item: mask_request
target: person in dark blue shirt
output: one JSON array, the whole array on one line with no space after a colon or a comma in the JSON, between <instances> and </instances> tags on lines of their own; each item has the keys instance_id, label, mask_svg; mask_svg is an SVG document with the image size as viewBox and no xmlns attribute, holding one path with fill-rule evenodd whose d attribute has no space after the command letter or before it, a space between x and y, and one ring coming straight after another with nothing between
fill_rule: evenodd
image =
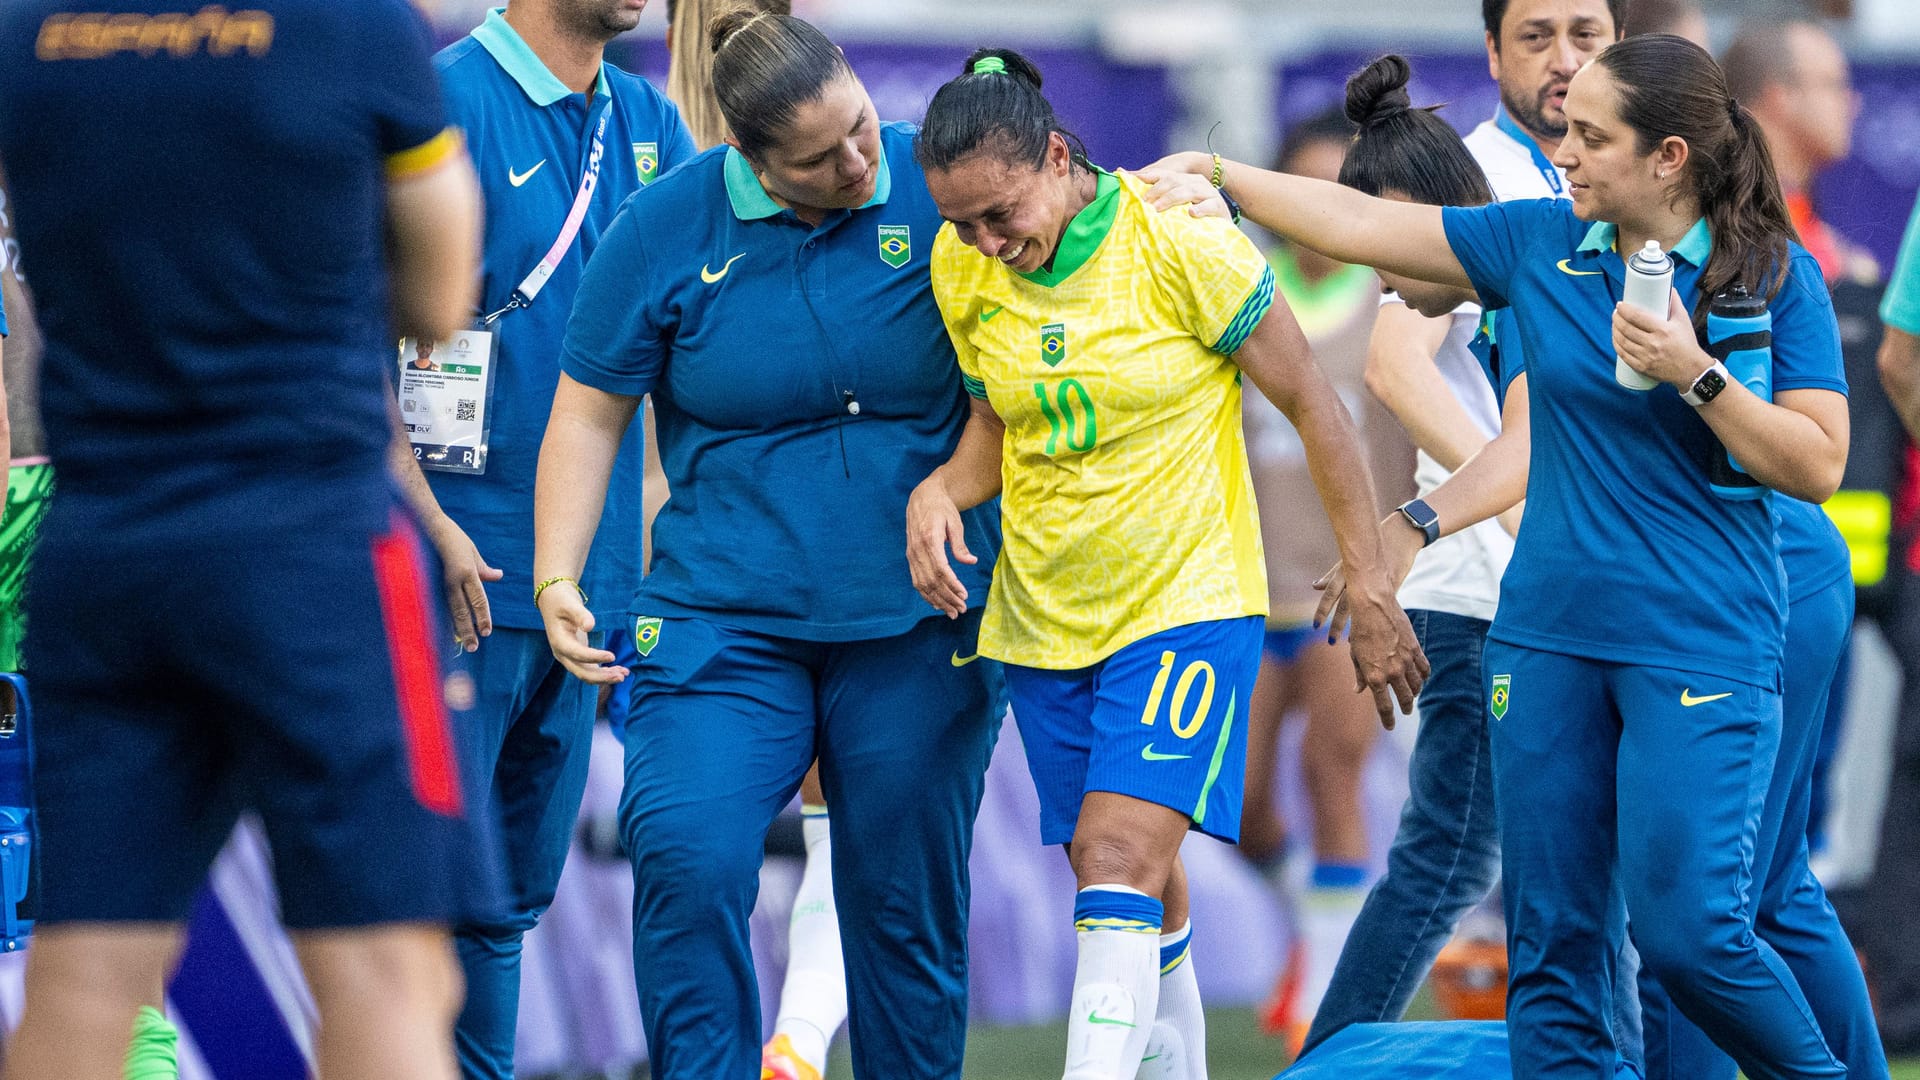
<instances>
[{"instance_id":1,"label":"person in dark blue shirt","mask_svg":"<svg viewBox=\"0 0 1920 1080\"><path fill-rule=\"evenodd\" d=\"M119 1077L137 1007L154 1000L209 866L242 811L258 813L272 846L279 902L319 1008L318 1068L327 1077L452 1077L449 1025L458 994L446 927L485 914L493 899L492 852L459 776L439 660L447 640L420 535L387 467L395 430L391 392L395 332L437 337L455 329L471 303L478 202L457 132L447 129L420 19L404 0L260 0L243 11L158 0L28 0L0 9L0 144L45 341L41 401L61 494L48 512L30 581L28 658L40 710L35 738L41 912L22 1028L7 1048L11 1077Z\"/></svg>"},{"instance_id":2,"label":"person in dark blue shirt","mask_svg":"<svg viewBox=\"0 0 1920 1080\"><path fill-rule=\"evenodd\" d=\"M655 1076L676 1080L747 1076L760 1064L759 1003L747 933L767 825L794 794L816 753L829 802L856 1075L914 1080L958 1080L966 1031L967 846L1004 697L999 666L977 656L978 607L953 620L928 611L912 588L905 556L905 510L912 485L950 455L968 415L967 396L930 287L927 257L941 222L913 156L911 126L883 123L838 49L811 26L792 17L732 12L715 21L714 88L734 137L636 195L610 229L584 277L561 356L562 375L540 462L535 527L539 602L556 656L585 681L634 683L621 825L636 877L634 964ZM631 608L638 661L629 672L586 638L598 622L576 585L622 432L651 392L670 495L655 524L653 566ZM972 596L984 598L999 533L992 505L967 515L967 542L981 561L960 571Z\"/></svg>"},{"instance_id":3,"label":"person in dark blue shirt","mask_svg":"<svg viewBox=\"0 0 1920 1080\"><path fill-rule=\"evenodd\" d=\"M606 41L636 25L645 3L632 0L514 0L434 57L451 121L466 132L487 211L477 328L494 334L490 373L472 380L484 388L466 399L485 443L446 468L441 436L415 429L413 452L426 468L424 485L410 462L399 463L438 508L426 525L447 558L455 630L464 645L451 666L472 678L476 697L460 747L467 781L488 797L500 824L511 903L500 921L459 926L456 937L468 993L456 1033L463 1073L480 1078L512 1077L522 938L553 900L585 785L596 700L595 688L569 676L552 658L532 598L534 468L556 385L561 341L584 266L627 197L694 154L694 146L672 103L645 81L602 60ZM614 487L581 579L604 625L615 625L641 575L641 431L635 426L616 455ZM403 407L429 404L405 399L413 385L424 399L440 378L410 383L402 372ZM449 364L444 347L430 361Z\"/></svg>"},{"instance_id":4,"label":"person in dark blue shirt","mask_svg":"<svg viewBox=\"0 0 1920 1080\"><path fill-rule=\"evenodd\" d=\"M1565 101L1570 133L1557 154L1573 200L1439 208L1369 198L1338 187L1228 165L1223 179L1254 219L1296 242L1408 277L1476 290L1487 308L1513 307L1526 361L1531 432L1526 515L1484 654L1511 962L1508 1020L1516 1079L1609 1076L1617 1065L1609 987L1619 940L1616 897L1623 894L1642 962L1683 1012L1756 1079L1846 1076L1784 959L1756 932L1748 892L1759 825L1780 743L1788 595L1772 498L1726 499L1712 489L1710 463L1728 453L1774 493L1819 503L1837 488L1846 455L1847 417L1837 326L1817 264L1797 245L1758 125L1731 97L1712 58L1683 39L1654 34L1613 45L1573 79ZM1695 338L1707 299L1738 283L1772 305L1771 401L1726 375ZM1510 479L1481 477L1477 458L1428 499L1424 541L1516 502ZM1646 313L1622 303L1625 254L1654 239L1678 264L1666 313ZM1640 392L1615 381L1615 355L1657 385ZM1161 164L1164 171L1199 173L1212 159L1188 154ZM1386 528L1414 531L1406 515Z\"/></svg>"}]
</instances>

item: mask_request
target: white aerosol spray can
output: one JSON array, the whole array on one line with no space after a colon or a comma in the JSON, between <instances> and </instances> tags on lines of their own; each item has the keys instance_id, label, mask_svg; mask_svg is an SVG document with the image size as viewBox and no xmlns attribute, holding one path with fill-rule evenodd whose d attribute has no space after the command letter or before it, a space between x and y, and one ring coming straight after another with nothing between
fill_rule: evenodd
<instances>
[{"instance_id":1,"label":"white aerosol spray can","mask_svg":"<svg viewBox=\"0 0 1920 1080\"><path fill-rule=\"evenodd\" d=\"M1656 240L1648 240L1642 250L1633 254L1627 261L1623 294L1624 301L1663 319L1668 315L1674 270L1674 262ZM1658 385L1658 381L1638 372L1620 358L1616 357L1615 378L1620 385L1630 390L1647 391Z\"/></svg>"}]
</instances>

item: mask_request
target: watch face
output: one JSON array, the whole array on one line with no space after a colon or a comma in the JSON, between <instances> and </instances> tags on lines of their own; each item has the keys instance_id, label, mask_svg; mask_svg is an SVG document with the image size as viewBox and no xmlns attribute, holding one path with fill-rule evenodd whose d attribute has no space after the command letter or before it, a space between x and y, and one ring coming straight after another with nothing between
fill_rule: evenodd
<instances>
[{"instance_id":1,"label":"watch face","mask_svg":"<svg viewBox=\"0 0 1920 1080\"><path fill-rule=\"evenodd\" d=\"M1726 388L1726 380L1718 371L1709 369L1697 380L1693 388L1694 394L1703 401L1710 401Z\"/></svg>"}]
</instances>

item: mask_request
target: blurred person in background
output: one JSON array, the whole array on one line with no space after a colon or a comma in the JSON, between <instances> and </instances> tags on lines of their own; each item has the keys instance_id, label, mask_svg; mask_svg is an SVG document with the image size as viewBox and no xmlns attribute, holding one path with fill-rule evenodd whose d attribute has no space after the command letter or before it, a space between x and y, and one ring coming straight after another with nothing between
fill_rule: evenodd
<instances>
[{"instance_id":1,"label":"blurred person in background","mask_svg":"<svg viewBox=\"0 0 1920 1080\"><path fill-rule=\"evenodd\" d=\"M1709 27L1704 14L1694 0L1629 0L1624 30L1627 35L1668 34L1682 37L1705 49L1710 47Z\"/></svg>"},{"instance_id":2,"label":"blurred person in background","mask_svg":"<svg viewBox=\"0 0 1920 1080\"><path fill-rule=\"evenodd\" d=\"M1419 734L1409 769L1409 798L1388 856L1388 871L1368 896L1304 1047L1309 1050L1349 1024L1398 1020L1457 922L1487 895L1499 875L1499 857L1480 656L1497 606L1499 580L1512 553L1517 508L1503 522L1485 521L1422 549L1398 594L1434 667L1418 703ZM1501 408L1470 346L1483 323L1482 309L1459 291L1394 278L1382 301L1367 360L1367 384L1413 438L1419 451L1415 480L1421 495L1431 492L1502 430ZM1347 110L1360 129L1337 175L1342 183L1369 194L1431 205L1478 206L1494 200L1486 178L1454 130L1431 110L1410 108L1405 61L1389 56L1357 74L1349 81Z\"/></svg>"},{"instance_id":3,"label":"blurred person in background","mask_svg":"<svg viewBox=\"0 0 1920 1080\"><path fill-rule=\"evenodd\" d=\"M1318 598L1312 582L1339 557L1336 539L1325 516L1298 512L1316 497L1303 441L1282 413L1261 393L1242 398L1245 433L1266 561L1270 612L1248 718L1247 780L1238 850L1273 884L1293 922L1290 950L1262 1022L1268 1033L1284 1034L1297 1050L1365 895L1368 843L1361 791L1363 771L1380 729L1368 697L1354 688L1348 643L1331 644L1310 623ZM1405 475L1405 440L1367 395L1364 384L1367 340L1379 302L1379 282L1370 269L1337 262L1308 249L1276 241L1266 252L1279 293L1293 311L1316 359L1357 424L1373 477ZM1275 164L1280 171L1333 179L1354 128L1337 109L1305 119L1287 131ZM1291 853L1276 799L1282 724L1295 711L1305 713L1306 730L1300 746L1301 772L1312 813L1311 844ZM1310 862L1303 888L1287 868L1298 861Z\"/></svg>"},{"instance_id":4,"label":"blurred person in background","mask_svg":"<svg viewBox=\"0 0 1920 1080\"><path fill-rule=\"evenodd\" d=\"M654 1075L669 1080L745 1077L766 1066L749 929L769 823L791 800L816 757L833 810L833 884L843 936L853 1074L873 1080L959 1080L967 1021L968 850L1004 698L999 666L977 654L978 608L954 620L929 612L911 587L903 526L911 485L950 455L965 422L967 398L929 286L927 260L940 219L913 154L911 125L883 123L840 49L805 21L732 8L708 23L714 90L732 138L632 198L589 265L562 348L560 383L541 456L535 528L542 577L571 575L585 556L617 446L644 394L656 395L662 458L674 489L659 517L654 565L633 605L638 661L625 668L586 637L595 620L573 589L551 588L540 597L554 652L583 680L634 683L620 822L635 876L633 961ZM967 543L990 561L1000 534L992 506L968 515ZM826 1032L793 1031L794 1065L825 1060ZM990 566L965 571L983 599Z\"/></svg>"},{"instance_id":5,"label":"blurred person in background","mask_svg":"<svg viewBox=\"0 0 1920 1080\"><path fill-rule=\"evenodd\" d=\"M186 35L163 4L121 4L115 27L171 31L171 48L155 52L98 32L105 17L44 2L9 5L0 19L0 149L18 205L20 242L31 258L46 349L44 409L63 494L50 508L32 577L28 650L39 708L35 755L42 908L29 963L26 1017L11 1046L10 1077L120 1077L141 1006L154 1002L207 869L243 810L258 812L274 850L280 908L320 1013L315 1053L327 1077L453 1077L451 1029L460 991L446 926L484 913L493 901L490 835L460 779L438 660L446 640L419 531L392 486L394 335L451 333L471 303L479 232L477 193L458 134L446 125L417 14L400 0L360 0L324 5L265 0L253 11L203 10Z\"/></svg>"},{"instance_id":6,"label":"blurred person in background","mask_svg":"<svg viewBox=\"0 0 1920 1080\"><path fill-rule=\"evenodd\" d=\"M459 650L451 666L471 679L474 701L460 743L466 780L501 826L510 905L501 920L460 926L456 937L468 991L456 1035L463 1074L476 1080L513 1077L522 940L553 900L586 786L597 689L569 675L550 653L537 608L531 528L536 460L558 377L559 346L584 267L626 197L695 153L673 104L643 79L604 62L605 44L637 24L646 0L511 0L434 58L452 121L465 130L484 194L485 239L475 326L491 330L498 350L483 407L491 434L480 470L421 470L408 453L395 467L413 480L417 499L438 509L426 527L456 554L447 564ZM583 591L601 624L617 628L641 577L641 435L636 428L619 447L616 483L580 581L547 582L543 587Z\"/></svg>"},{"instance_id":7,"label":"blurred person in background","mask_svg":"<svg viewBox=\"0 0 1920 1080\"><path fill-rule=\"evenodd\" d=\"M1884 282L1874 257L1823 221L1816 206L1816 186L1821 173L1848 156L1861 101L1852 87L1847 57L1832 36L1818 23L1796 20L1748 23L1721 56L1732 90L1759 120L1774 156L1791 217L1806 247L1820 263L1838 316L1847 368L1852 439L1843 488L1825 505L1852 549L1859 618L1876 624L1910 683L1920 677L1920 635L1903 624L1920 618L1901 598L1920 552L1908 508L1920 503L1920 462L1877 375ZM1816 855L1826 847L1825 822L1830 804L1828 771L1845 727L1850 656L1844 655L1814 771L1808 839ZM1835 889L1836 902L1850 920L1870 919L1855 881ZM1920 799L1920 794L1894 791L1890 795Z\"/></svg>"},{"instance_id":8,"label":"blurred person in background","mask_svg":"<svg viewBox=\"0 0 1920 1080\"><path fill-rule=\"evenodd\" d=\"M1912 914L1920 909L1920 672L1909 662L1900 699L1892 763L1876 862L1859 904L1864 951L1880 1010L1880 1028L1889 1052L1898 1055L1920 1053L1920 950L1912 933ZM1879 354L1880 372L1910 438L1920 439L1920 205L1915 204L1881 308L1885 336ZM1906 657L1920 655L1920 539L1913 538L1900 556L1901 588L1895 608L1902 616L1883 623L1897 652ZM1902 499L1897 536L1913 537L1920 512L1920 496Z\"/></svg>"},{"instance_id":9,"label":"blurred person in background","mask_svg":"<svg viewBox=\"0 0 1920 1080\"><path fill-rule=\"evenodd\" d=\"M804 870L789 918L787 962L772 1036L762 1052L762 1080L816 1080L825 1073L827 1048L847 1016L846 979L832 878L831 825L817 762L804 777L800 790ZM666 91L678 107L701 151L728 142L730 133L712 84L713 54L705 37L715 15L730 8L790 16L791 0L667 0L670 66ZM652 520L669 495L653 429L654 420L649 397L643 421L647 431L646 518L650 537Z\"/></svg>"},{"instance_id":10,"label":"blurred person in background","mask_svg":"<svg viewBox=\"0 0 1920 1080\"><path fill-rule=\"evenodd\" d=\"M1829 282L1846 277L1877 279L1880 271L1866 250L1837 233L1819 215L1813 198L1817 175L1849 155L1854 123L1862 104L1852 85L1848 61L1837 41L1817 23L1795 19L1779 21L1756 21L1745 24L1719 57L1733 95L1752 112L1765 134L1795 228Z\"/></svg>"}]
</instances>

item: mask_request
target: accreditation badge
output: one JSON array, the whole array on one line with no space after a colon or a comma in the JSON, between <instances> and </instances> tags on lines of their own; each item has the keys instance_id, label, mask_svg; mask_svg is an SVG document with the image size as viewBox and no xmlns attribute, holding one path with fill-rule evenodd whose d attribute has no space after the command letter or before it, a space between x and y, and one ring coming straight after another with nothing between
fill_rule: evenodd
<instances>
[{"instance_id":1,"label":"accreditation badge","mask_svg":"<svg viewBox=\"0 0 1920 1080\"><path fill-rule=\"evenodd\" d=\"M498 347L497 331L470 327L441 342L427 342L408 337L400 342L398 387L400 411L416 459L423 469L479 475L485 471L490 431L491 402Z\"/></svg>"}]
</instances>

